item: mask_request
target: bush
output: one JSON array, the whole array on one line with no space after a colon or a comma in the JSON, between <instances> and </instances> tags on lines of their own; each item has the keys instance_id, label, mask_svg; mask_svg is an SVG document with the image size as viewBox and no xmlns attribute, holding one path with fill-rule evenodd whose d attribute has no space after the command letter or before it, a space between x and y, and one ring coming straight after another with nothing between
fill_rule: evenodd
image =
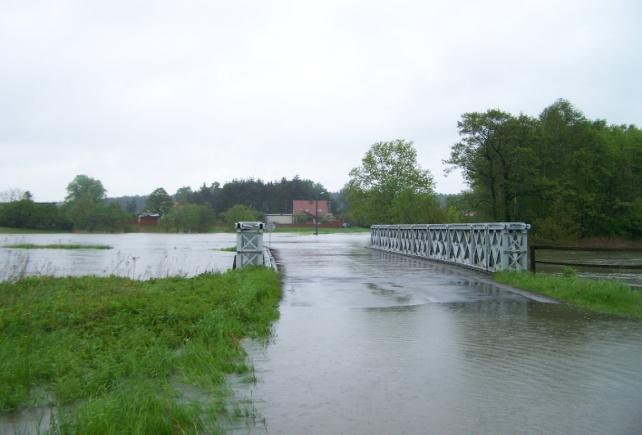
<instances>
[{"instance_id":1,"label":"bush","mask_svg":"<svg viewBox=\"0 0 642 435\"><path fill-rule=\"evenodd\" d=\"M233 225L237 222L244 221L256 221L260 219L261 214L253 208L243 205L237 204L227 210L224 214L224 220L227 225Z\"/></svg>"},{"instance_id":2,"label":"bush","mask_svg":"<svg viewBox=\"0 0 642 435\"><path fill-rule=\"evenodd\" d=\"M28 199L17 200L0 206L0 226L4 226L16 228L23 228L49 230L70 230L71 224L61 211L55 204L47 203L36 203Z\"/></svg>"},{"instance_id":3,"label":"bush","mask_svg":"<svg viewBox=\"0 0 642 435\"><path fill-rule=\"evenodd\" d=\"M213 209L208 206L188 203L183 205L176 206L165 215L161 220L161 228L166 231L185 232L207 232L215 219L215 214Z\"/></svg>"}]
</instances>

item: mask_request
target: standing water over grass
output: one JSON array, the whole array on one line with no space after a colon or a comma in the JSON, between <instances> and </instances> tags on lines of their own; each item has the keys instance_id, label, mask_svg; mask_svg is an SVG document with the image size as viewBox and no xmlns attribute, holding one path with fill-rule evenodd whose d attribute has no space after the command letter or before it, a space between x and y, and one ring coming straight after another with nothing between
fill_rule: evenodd
<instances>
[{"instance_id":1,"label":"standing water over grass","mask_svg":"<svg viewBox=\"0 0 642 435\"><path fill-rule=\"evenodd\" d=\"M30 275L78 276L87 275L107 276L114 275L140 279L178 275L192 276L209 271L223 271L232 267L234 253L219 250L235 243L235 234L52 234L0 235L0 281ZM96 250L76 249L63 250L57 249L14 249L3 246L15 244L54 245L100 245L113 247L110 249Z\"/></svg>"},{"instance_id":2,"label":"standing water over grass","mask_svg":"<svg viewBox=\"0 0 642 435\"><path fill-rule=\"evenodd\" d=\"M283 298L273 340L267 345L250 342L246 344L255 368L256 387L237 386L237 400L252 403L261 424L228 428L237 433L346 433L357 434L400 433L584 433L637 434L642 426L642 369L642 321L591 314L565 305L540 303L497 287L480 275L449 266L366 249L369 235L307 235L273 234L272 245L278 249L285 276ZM113 235L63 235L14 236L0 243L104 243L115 247L101 252L31 251L29 268L57 267L59 275L101 273L119 258L139 257L135 266L116 268L125 276L145 276L145 270L163 277L171 271L161 265L170 262L187 274L195 274L206 268L231 266L233 253L217 250L234 245L234 234L184 235L139 234ZM0 264L12 259L16 251L0 249Z\"/></svg>"},{"instance_id":3,"label":"standing water over grass","mask_svg":"<svg viewBox=\"0 0 642 435\"><path fill-rule=\"evenodd\" d=\"M223 380L226 374L248 371L239 342L242 337L267 338L272 321L278 316L277 306L280 295L279 274L265 268L246 268L221 274L205 274L192 278L174 278L139 281L114 277L106 278L94 277L70 278L32 277L13 283L0 283L0 386L0 433L22 432L41 432L89 434L125 433L129 434L210 433L218 429L217 419L224 410ZM33 418L39 413L42 421Z\"/></svg>"}]
</instances>

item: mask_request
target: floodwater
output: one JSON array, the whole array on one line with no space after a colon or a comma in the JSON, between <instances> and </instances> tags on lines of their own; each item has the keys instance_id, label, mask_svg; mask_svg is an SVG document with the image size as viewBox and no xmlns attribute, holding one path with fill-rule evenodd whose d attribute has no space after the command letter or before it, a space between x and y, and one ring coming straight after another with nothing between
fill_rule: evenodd
<instances>
[{"instance_id":1,"label":"floodwater","mask_svg":"<svg viewBox=\"0 0 642 435\"><path fill-rule=\"evenodd\" d=\"M536 254L536 259L540 260L556 262L566 262L593 265L609 265L642 266L642 251L636 252L617 251L613 252L579 251L570 251L537 249ZM637 287L642 287L642 269L612 269L583 267L573 267L576 271L579 277L583 277L603 279L614 279L625 282ZM559 266L544 264L536 264L536 271L551 273L560 273L563 268Z\"/></svg>"},{"instance_id":2,"label":"floodwater","mask_svg":"<svg viewBox=\"0 0 642 435\"><path fill-rule=\"evenodd\" d=\"M640 434L642 430L642 322L585 313L561 304L538 302L488 283L482 275L453 267L367 249L368 235L331 235L274 239L285 275L280 321L275 324L273 341L267 345L246 343L258 381L253 387L234 386L238 400L251 399L258 418L229 430L236 433L303 434L462 434L479 433Z\"/></svg>"},{"instance_id":3,"label":"floodwater","mask_svg":"<svg viewBox=\"0 0 642 435\"><path fill-rule=\"evenodd\" d=\"M46 275L65 276L96 275L100 276L115 275L139 279L177 275L192 276L208 271L223 271L232 268L234 253L221 251L221 249L236 245L236 234L157 234L135 233L133 234L52 234L0 235L0 281L26 275ZM111 245L113 249L105 250L29 249L31 250L5 248L1 246L18 243L51 244L98 244Z\"/></svg>"},{"instance_id":4,"label":"floodwater","mask_svg":"<svg viewBox=\"0 0 642 435\"><path fill-rule=\"evenodd\" d=\"M477 433L642 434L642 321L591 314L495 286L482 274L451 266L367 249L369 234L313 235L273 234L271 240L284 274L284 293L272 340L267 344L245 343L257 377L256 385L234 384L236 399L255 408L257 417L229 427L229 432L267 434L464 434ZM218 250L235 244L235 234L181 235L147 234L95 235L0 235L0 245L15 243L99 243L113 245L113 250L19 250L0 248L0 280L12 274L99 275L115 274L143 279L156 276L191 275L210 270L223 270L231 267L233 254ZM1 430L27 432L25 420L48 421L49 415L37 412L8 423Z\"/></svg>"}]
</instances>

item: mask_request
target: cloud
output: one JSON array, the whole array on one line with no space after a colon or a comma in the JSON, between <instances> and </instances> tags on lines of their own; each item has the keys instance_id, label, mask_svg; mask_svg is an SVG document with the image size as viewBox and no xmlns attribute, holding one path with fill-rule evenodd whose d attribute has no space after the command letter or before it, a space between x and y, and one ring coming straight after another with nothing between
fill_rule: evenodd
<instances>
[{"instance_id":1,"label":"cloud","mask_svg":"<svg viewBox=\"0 0 642 435\"><path fill-rule=\"evenodd\" d=\"M325 1L154 2L18 1L0 5L0 55L7 60L0 71L0 190L15 186L33 191L37 200L63 199L65 185L81 172L100 179L112 195L146 193L161 185L172 193L178 187L251 176L269 179L299 175L321 181L329 190L339 190L372 142L397 138L414 140L421 164L433 172L440 192L456 192L465 187L457 173L444 178L442 161L457 138L456 123L462 113L494 107L535 115L558 98L565 97L591 117L618 123L639 123L642 113L639 79L642 61L635 51L642 39L637 20L641 11L636 2L515 2Z\"/></svg>"}]
</instances>

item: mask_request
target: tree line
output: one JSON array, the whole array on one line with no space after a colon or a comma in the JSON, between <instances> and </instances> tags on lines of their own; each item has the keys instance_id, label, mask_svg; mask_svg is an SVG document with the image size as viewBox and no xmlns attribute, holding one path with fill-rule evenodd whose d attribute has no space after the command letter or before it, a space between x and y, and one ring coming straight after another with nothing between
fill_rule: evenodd
<instances>
[{"instance_id":1,"label":"tree line","mask_svg":"<svg viewBox=\"0 0 642 435\"><path fill-rule=\"evenodd\" d=\"M535 117L522 114L516 115L497 109L463 114L457 125L460 138L451 148L446 171L460 169L470 189L456 195L435 195L433 175L420 167L413 143L402 139L375 143L365 154L359 166L350 171L348 182L340 192L330 193L319 183L298 177L271 182L254 179L234 180L222 185L216 182L194 189L184 185L171 196L162 188L156 189L146 197L138 196L107 200L101 182L84 175L77 176L67 187L67 196L62 206L34 203L28 193L0 206L0 225L46 229L69 229L93 231L121 231L132 221L132 214L141 210L162 215L162 226L169 231L205 231L216 222L260 219L264 213L292 213L292 199L325 199L331 202L333 212L350 223L365 226L380 223L418 223L516 221L531 223L535 234L544 239L559 240L598 236L642 237L642 131L634 125L610 125L604 120L589 120L567 100L558 100Z\"/></svg>"},{"instance_id":2,"label":"tree line","mask_svg":"<svg viewBox=\"0 0 642 435\"><path fill-rule=\"evenodd\" d=\"M297 176L290 180L284 178L275 182L267 182L257 179L234 180L221 186L217 181L208 186L204 183L199 189L193 190L187 186L179 188L172 196L163 188L158 188L146 196L131 196L119 198L106 198L106 191L101 181L85 175L77 175L67 187L67 195L61 206L51 203L35 203L28 192L24 193L10 192L10 201L0 205L0 226L49 230L107 231L114 232L130 230L140 212L161 215L160 228L167 231L186 232L204 232L217 223L229 225L240 220L261 220L264 213L291 213L293 199L331 199L326 189L320 184Z\"/></svg>"},{"instance_id":3,"label":"tree line","mask_svg":"<svg viewBox=\"0 0 642 435\"><path fill-rule=\"evenodd\" d=\"M642 238L642 131L634 125L609 125L605 120L589 120L567 100L558 100L535 118L523 114L515 115L497 109L464 114L458 124L461 140L452 147L450 158L445 161L451 168L460 168L471 190L452 200L462 210L468 209L473 220L520 221L531 223L536 234L543 238L555 240L597 236L620 236L630 238Z\"/></svg>"},{"instance_id":4,"label":"tree line","mask_svg":"<svg viewBox=\"0 0 642 435\"><path fill-rule=\"evenodd\" d=\"M535 118L524 114L514 115L497 109L463 114L458 124L460 140L452 146L446 172L455 169L461 170L470 189L456 195L448 195L441 205L435 193L432 175L418 165L413 144L403 140L375 143L365 155L360 166L351 170L349 180L342 192L347 201L349 217L363 226L380 223L415 223L524 221L532 224L534 234L541 239L558 241L598 236L615 236L638 239L642 236L642 131L634 125L609 125L605 120L589 120L567 100L558 100Z\"/></svg>"}]
</instances>

